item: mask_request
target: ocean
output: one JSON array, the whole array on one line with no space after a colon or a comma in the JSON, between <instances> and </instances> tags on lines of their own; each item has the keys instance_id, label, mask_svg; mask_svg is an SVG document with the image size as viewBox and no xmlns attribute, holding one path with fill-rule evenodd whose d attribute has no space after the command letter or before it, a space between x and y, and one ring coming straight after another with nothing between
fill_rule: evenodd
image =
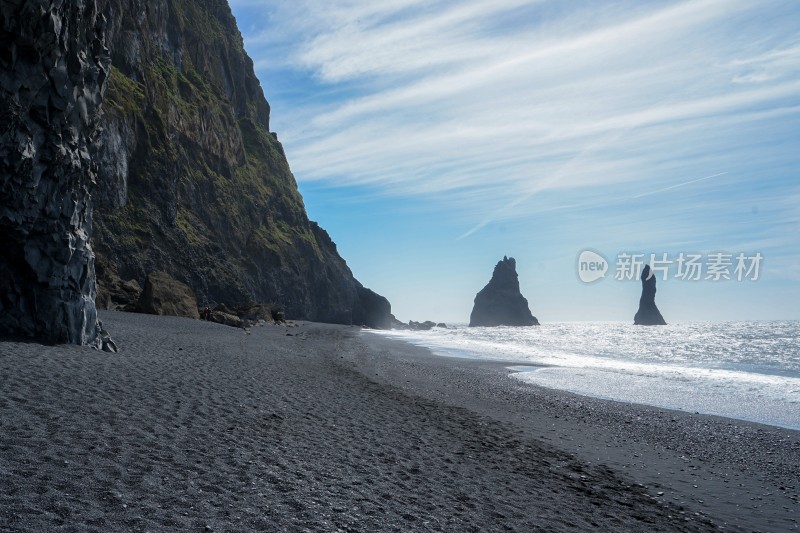
<instances>
[{"instance_id":1,"label":"ocean","mask_svg":"<svg viewBox=\"0 0 800 533\"><path fill-rule=\"evenodd\" d=\"M516 378L542 386L594 397L722 416L800 430L800 321L759 321L755 322L676 323L665 326L645 327L618 322L578 322L546 323L538 327L471 328L464 326L418 331L388 331L379 333L428 348L436 355L507 361Z\"/></svg>"}]
</instances>

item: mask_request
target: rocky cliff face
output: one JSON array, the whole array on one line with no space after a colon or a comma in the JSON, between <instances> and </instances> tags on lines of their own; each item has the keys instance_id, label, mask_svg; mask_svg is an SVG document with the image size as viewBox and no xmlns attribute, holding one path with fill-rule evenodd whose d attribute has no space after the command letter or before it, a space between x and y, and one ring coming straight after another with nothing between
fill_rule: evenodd
<instances>
[{"instance_id":1,"label":"rocky cliff face","mask_svg":"<svg viewBox=\"0 0 800 533\"><path fill-rule=\"evenodd\" d=\"M515 259L504 257L495 267L490 282L476 295L470 319L470 326L524 326L539 325L538 320L532 314L528 306L528 302L522 295L520 291Z\"/></svg>"},{"instance_id":2,"label":"rocky cliff face","mask_svg":"<svg viewBox=\"0 0 800 533\"><path fill-rule=\"evenodd\" d=\"M288 317L387 328L390 315L390 303L357 282L326 232L309 220L277 135L269 131L269 109L226 0L104 0L112 65L101 135L95 152L98 163L98 184L94 240L101 270L143 283L147 272L161 270L191 286L201 303L277 302L285 306Z\"/></svg>"},{"instance_id":3,"label":"rocky cliff face","mask_svg":"<svg viewBox=\"0 0 800 533\"><path fill-rule=\"evenodd\" d=\"M92 221L90 194L94 179L94 168L87 148L95 139L100 106L108 72L108 57L104 42L104 29L95 0L54 1L46 0L2 0L0 6L0 251L0 333L40 338L48 341L84 344L100 343L95 304L94 254L89 243Z\"/></svg>"},{"instance_id":4,"label":"rocky cliff face","mask_svg":"<svg viewBox=\"0 0 800 533\"><path fill-rule=\"evenodd\" d=\"M641 274L642 292L639 304L639 308L634 318L634 325L667 325L655 303L656 285L656 280L655 276L651 276L651 268L646 264Z\"/></svg>"}]
</instances>

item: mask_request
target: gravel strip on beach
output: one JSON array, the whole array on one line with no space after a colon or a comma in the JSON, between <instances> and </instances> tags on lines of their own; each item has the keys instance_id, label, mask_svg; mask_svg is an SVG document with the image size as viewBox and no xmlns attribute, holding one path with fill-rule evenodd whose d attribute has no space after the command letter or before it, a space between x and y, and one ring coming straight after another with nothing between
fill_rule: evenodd
<instances>
[{"instance_id":1,"label":"gravel strip on beach","mask_svg":"<svg viewBox=\"0 0 800 533\"><path fill-rule=\"evenodd\" d=\"M104 323L122 349L118 355L77 347L0 341L0 530L9 531L630 531L792 531L797 529L800 440L797 432L721 419L590 399L535 387L511 378L500 364L434 357L426 351L350 327L303 323L299 328L260 327L246 334L241 330L188 319L103 312Z\"/></svg>"}]
</instances>

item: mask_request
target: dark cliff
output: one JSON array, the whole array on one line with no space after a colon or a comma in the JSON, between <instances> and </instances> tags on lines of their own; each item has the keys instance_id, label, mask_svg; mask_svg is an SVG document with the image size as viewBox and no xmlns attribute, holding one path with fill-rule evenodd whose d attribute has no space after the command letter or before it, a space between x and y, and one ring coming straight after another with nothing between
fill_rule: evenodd
<instances>
[{"instance_id":1,"label":"dark cliff","mask_svg":"<svg viewBox=\"0 0 800 533\"><path fill-rule=\"evenodd\" d=\"M104 26L95 1L56 2L47 0L3 0L0 4L0 333L34 337L53 342L101 345L100 331L96 316L94 255L89 242L92 224L91 192L94 181L94 167L87 149L96 137L101 101L108 74L108 57L104 42Z\"/></svg>"},{"instance_id":2,"label":"dark cliff","mask_svg":"<svg viewBox=\"0 0 800 533\"><path fill-rule=\"evenodd\" d=\"M107 40L113 64L104 108L103 131L94 151L98 162L94 244L98 255L99 284L108 272L143 283L147 272L161 270L191 286L201 303L275 302L284 305L288 317L387 328L391 310L387 300L362 286L353 276L328 234L308 217L278 137L269 131L269 108L226 0L106 0Z\"/></svg>"},{"instance_id":3,"label":"dark cliff","mask_svg":"<svg viewBox=\"0 0 800 533\"><path fill-rule=\"evenodd\" d=\"M656 279L654 275L651 275L651 268L646 264L641 274L642 292L640 297L639 308L634 318L634 325L667 325L655 303L656 285Z\"/></svg>"},{"instance_id":4,"label":"dark cliff","mask_svg":"<svg viewBox=\"0 0 800 533\"><path fill-rule=\"evenodd\" d=\"M539 325L538 320L532 314L529 308L527 299L523 297L520 291L515 259L504 257L495 267L490 282L476 295L470 319L470 326L524 326Z\"/></svg>"}]
</instances>

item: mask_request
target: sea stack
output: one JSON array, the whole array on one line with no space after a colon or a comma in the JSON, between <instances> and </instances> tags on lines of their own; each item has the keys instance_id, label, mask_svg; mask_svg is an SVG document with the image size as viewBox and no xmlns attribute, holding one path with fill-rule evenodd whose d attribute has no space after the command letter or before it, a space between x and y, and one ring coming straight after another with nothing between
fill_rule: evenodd
<instances>
[{"instance_id":1,"label":"sea stack","mask_svg":"<svg viewBox=\"0 0 800 533\"><path fill-rule=\"evenodd\" d=\"M49 0L10 0L0 3L0 125L0 319L0 333L41 339L48 342L103 345L95 305L95 258L90 242L92 231L91 192L97 175L88 151L97 138L100 113L110 62L104 39L104 20L95 1L68 2Z\"/></svg>"},{"instance_id":2,"label":"sea stack","mask_svg":"<svg viewBox=\"0 0 800 533\"><path fill-rule=\"evenodd\" d=\"M475 296L474 305L470 319L470 327L483 326L524 326L539 325L538 320L532 315L527 301L520 292L516 263L514 258L505 257L495 266L491 281Z\"/></svg>"},{"instance_id":3,"label":"sea stack","mask_svg":"<svg viewBox=\"0 0 800 533\"><path fill-rule=\"evenodd\" d=\"M634 325L667 325L655 303L656 285L656 278L652 275L649 265L645 265L641 275L642 291L640 299L639 308L634 318Z\"/></svg>"}]
</instances>

